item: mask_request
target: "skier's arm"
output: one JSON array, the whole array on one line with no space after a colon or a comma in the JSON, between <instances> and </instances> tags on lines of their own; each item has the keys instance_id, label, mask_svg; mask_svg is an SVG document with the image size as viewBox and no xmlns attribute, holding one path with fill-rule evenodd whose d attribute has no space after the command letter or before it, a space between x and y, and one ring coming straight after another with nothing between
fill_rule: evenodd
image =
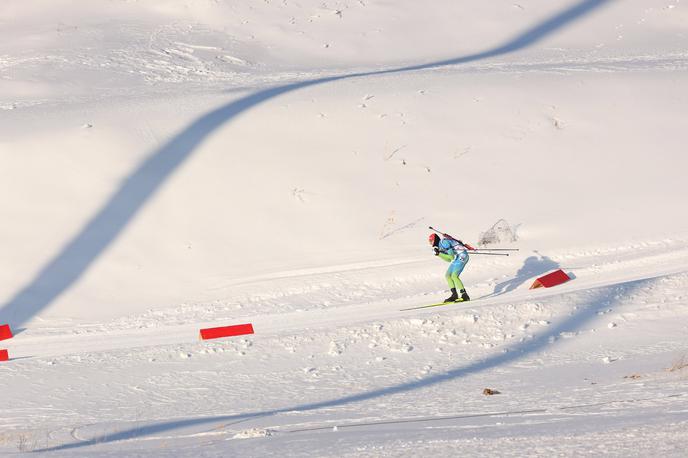
<instances>
[{"instance_id":1,"label":"skier's arm","mask_svg":"<svg viewBox=\"0 0 688 458\"><path fill-rule=\"evenodd\" d=\"M438 255L440 258L447 262L451 262L454 258L454 256L446 253L440 252Z\"/></svg>"},{"instance_id":2,"label":"skier's arm","mask_svg":"<svg viewBox=\"0 0 688 458\"><path fill-rule=\"evenodd\" d=\"M434 247L434 251L435 255L447 262L452 262L456 254L451 244L447 240L442 240L439 244L439 246Z\"/></svg>"},{"instance_id":3,"label":"skier's arm","mask_svg":"<svg viewBox=\"0 0 688 458\"><path fill-rule=\"evenodd\" d=\"M450 262L453 260L454 256L453 250L446 250L435 247L434 250L435 255L439 257L445 261Z\"/></svg>"}]
</instances>

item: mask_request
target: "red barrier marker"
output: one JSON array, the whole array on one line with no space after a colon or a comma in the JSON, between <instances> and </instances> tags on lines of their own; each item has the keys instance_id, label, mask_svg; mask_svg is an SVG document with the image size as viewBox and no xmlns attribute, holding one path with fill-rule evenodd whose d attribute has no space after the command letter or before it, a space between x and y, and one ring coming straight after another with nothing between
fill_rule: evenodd
<instances>
[{"instance_id":1,"label":"red barrier marker","mask_svg":"<svg viewBox=\"0 0 688 458\"><path fill-rule=\"evenodd\" d=\"M0 361L8 361L9 359L8 351L4 349L0 349Z\"/></svg>"},{"instance_id":2,"label":"red barrier marker","mask_svg":"<svg viewBox=\"0 0 688 458\"><path fill-rule=\"evenodd\" d=\"M533 289L543 287L547 288L561 284L566 282L570 280L570 277L560 269L555 271L544 276L538 278L532 285L529 289Z\"/></svg>"},{"instance_id":3,"label":"red barrier marker","mask_svg":"<svg viewBox=\"0 0 688 458\"><path fill-rule=\"evenodd\" d=\"M200 332L200 338L204 340L235 336L250 334L254 333L253 327L251 323L247 324L235 325L230 326L213 328L201 329Z\"/></svg>"},{"instance_id":4,"label":"red barrier marker","mask_svg":"<svg viewBox=\"0 0 688 458\"><path fill-rule=\"evenodd\" d=\"M0 340L4 340L9 339L13 337L10 326L7 324L2 324L4 325L0 325Z\"/></svg>"}]
</instances>

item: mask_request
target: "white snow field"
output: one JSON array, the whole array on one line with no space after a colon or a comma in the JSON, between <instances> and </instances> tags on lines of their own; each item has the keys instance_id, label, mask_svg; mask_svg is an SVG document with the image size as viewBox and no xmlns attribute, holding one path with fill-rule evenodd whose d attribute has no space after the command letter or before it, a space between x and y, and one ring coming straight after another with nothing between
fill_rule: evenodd
<instances>
[{"instance_id":1,"label":"white snow field","mask_svg":"<svg viewBox=\"0 0 688 458\"><path fill-rule=\"evenodd\" d=\"M687 456L688 435L688 0L1 0L0 19L0 324L10 324L16 337L0 342L11 358L0 364L0 455L216 457L579 456ZM445 264L433 256L426 239L431 225L475 245L500 220L513 233L490 247L518 248L507 256L473 255L462 276L473 302L405 311L446 298ZM200 328L252 323L256 334L200 342ZM554 288L528 289L537 276L561 268L574 279Z\"/></svg>"}]
</instances>

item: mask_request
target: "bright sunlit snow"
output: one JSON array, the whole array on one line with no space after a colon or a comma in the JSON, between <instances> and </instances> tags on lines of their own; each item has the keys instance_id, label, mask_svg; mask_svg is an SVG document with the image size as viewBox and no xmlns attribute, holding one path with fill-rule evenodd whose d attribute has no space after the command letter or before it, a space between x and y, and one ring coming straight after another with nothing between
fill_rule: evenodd
<instances>
[{"instance_id":1,"label":"bright sunlit snow","mask_svg":"<svg viewBox=\"0 0 688 458\"><path fill-rule=\"evenodd\" d=\"M0 7L0 323L10 325L15 337L0 342L10 359L0 363L0 455L217 457L578 456L686 456L688 417L688 1L684 0L49 0L2 0ZM447 298L446 264L434 256L428 241L431 226L481 248L508 248L509 257L474 253L461 276L472 301L414 310ZM200 328L252 323L256 334L199 341ZM537 278L560 268L573 279L553 288L528 289Z\"/></svg>"}]
</instances>

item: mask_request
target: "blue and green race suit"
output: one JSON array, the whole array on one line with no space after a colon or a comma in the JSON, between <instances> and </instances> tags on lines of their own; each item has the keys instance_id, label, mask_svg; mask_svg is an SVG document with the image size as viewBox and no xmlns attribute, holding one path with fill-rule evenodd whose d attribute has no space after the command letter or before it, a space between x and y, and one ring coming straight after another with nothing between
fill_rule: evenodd
<instances>
[{"instance_id":1,"label":"blue and green race suit","mask_svg":"<svg viewBox=\"0 0 688 458\"><path fill-rule=\"evenodd\" d=\"M445 277L450 288L455 288L459 291L463 290L464 286L459 276L468 262L469 258L467 248L459 242L452 239L444 238L439 241L438 247L439 251L438 256L444 260L451 263L445 275Z\"/></svg>"}]
</instances>

